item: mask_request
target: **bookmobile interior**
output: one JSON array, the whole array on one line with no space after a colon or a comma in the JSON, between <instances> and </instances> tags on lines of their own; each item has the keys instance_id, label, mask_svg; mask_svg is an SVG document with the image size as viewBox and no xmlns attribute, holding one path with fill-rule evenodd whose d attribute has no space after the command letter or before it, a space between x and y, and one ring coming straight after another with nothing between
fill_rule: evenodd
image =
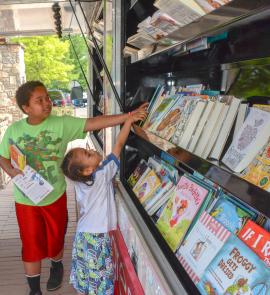
<instances>
[{"instance_id":1,"label":"bookmobile interior","mask_svg":"<svg viewBox=\"0 0 270 295\"><path fill-rule=\"evenodd\" d=\"M75 16L81 11L93 10L92 16L81 14L78 20L90 24L88 32L91 45L89 50L90 70L89 79L90 83L89 92L90 97L89 114L95 116L103 114L111 114L121 111L130 111L145 101L150 102L158 86L162 84L167 91L172 85L176 88L202 84L207 92L214 91L225 96L234 96L242 99L241 105L270 105L270 87L268 87L270 75L270 53L269 40L270 18L270 1L265 0L257 1L233 0L179 28L167 36L176 41L173 45L163 48L160 41L156 42L148 55L136 60L122 54L129 38L136 33L138 24L157 11L154 0L115 0L111 1L68 1ZM263 295L270 294L270 276L268 282L263 282L238 293L221 292L213 288L205 289L204 293L196 287L196 282L178 258L165 239L156 224L159 217L156 213L149 215L135 193L128 180L142 159L146 161L151 157L156 156L176 168L180 176L197 173L201 175L203 180L219 187L248 210L255 212L266 220L270 217L269 192L245 180L224 165L221 160L232 143L236 121L235 117L219 159L215 161L200 156L145 129L138 126L131 132L121 157L120 177L116 191L116 198L118 207L119 229L125 240L132 266L125 261L122 272L120 267L121 294L257 294ZM107 130L93 133L91 137L96 147L106 153L110 150L115 138L116 130ZM104 21L103 42L98 43L92 35L90 27L93 20L97 22ZM197 48L196 42L213 39L205 48ZM139 283L131 276L133 271ZM244 279L238 275L237 280Z\"/></svg>"}]
</instances>

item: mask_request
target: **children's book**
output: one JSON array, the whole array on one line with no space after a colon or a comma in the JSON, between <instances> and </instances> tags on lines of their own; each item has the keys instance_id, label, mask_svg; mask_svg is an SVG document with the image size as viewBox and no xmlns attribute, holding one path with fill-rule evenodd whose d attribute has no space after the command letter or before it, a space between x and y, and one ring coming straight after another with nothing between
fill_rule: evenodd
<instances>
[{"instance_id":1,"label":"children's book","mask_svg":"<svg viewBox=\"0 0 270 295\"><path fill-rule=\"evenodd\" d=\"M253 159L268 141L270 134L270 113L256 108L250 108L249 114L244 122L237 135L233 140L222 160L225 165L235 172L241 172L250 164Z\"/></svg>"},{"instance_id":2,"label":"children's book","mask_svg":"<svg viewBox=\"0 0 270 295\"><path fill-rule=\"evenodd\" d=\"M256 156L248 166L241 174L241 177L246 180L255 185L260 187L265 190L270 191L270 140L264 147Z\"/></svg>"},{"instance_id":3,"label":"children's book","mask_svg":"<svg viewBox=\"0 0 270 295\"><path fill-rule=\"evenodd\" d=\"M146 161L142 159L139 163L137 167L135 169L130 176L127 181L131 187L134 187L135 185L146 170L148 168L147 163Z\"/></svg>"},{"instance_id":4,"label":"children's book","mask_svg":"<svg viewBox=\"0 0 270 295\"><path fill-rule=\"evenodd\" d=\"M143 203L149 198L159 189L161 185L161 181L155 172L151 169L147 175L145 176L140 185L134 187L133 190L136 195L141 203Z\"/></svg>"},{"instance_id":5,"label":"children's book","mask_svg":"<svg viewBox=\"0 0 270 295\"><path fill-rule=\"evenodd\" d=\"M270 271L258 257L255 253L248 248L242 241L232 234L218 253L206 269L200 281L197 286L202 295L216 294L217 295L235 295L239 294L252 295L257 295L261 294L266 295L270 295Z\"/></svg>"},{"instance_id":6,"label":"children's book","mask_svg":"<svg viewBox=\"0 0 270 295\"><path fill-rule=\"evenodd\" d=\"M231 232L237 234L242 227L248 219L256 219L258 214L245 206L239 202L232 198L222 191L220 191L219 196L215 204L209 213L210 215L218 221Z\"/></svg>"},{"instance_id":7,"label":"children's book","mask_svg":"<svg viewBox=\"0 0 270 295\"><path fill-rule=\"evenodd\" d=\"M49 183L39 174L32 168L28 165L27 164L23 170L23 174L19 174L12 178L12 180L17 187L34 203L37 204L45 198L53 189L53 188L50 183Z\"/></svg>"},{"instance_id":8,"label":"children's book","mask_svg":"<svg viewBox=\"0 0 270 295\"><path fill-rule=\"evenodd\" d=\"M240 104L239 109L237 115L236 122L234 130L233 137L234 138L236 137L238 132L240 128L243 124L245 120L247 113L248 108L248 104Z\"/></svg>"},{"instance_id":9,"label":"children's book","mask_svg":"<svg viewBox=\"0 0 270 295\"><path fill-rule=\"evenodd\" d=\"M216 9L225 4L229 3L231 0L200 0L196 0L199 5L203 8L206 13L208 13Z\"/></svg>"},{"instance_id":10,"label":"children's book","mask_svg":"<svg viewBox=\"0 0 270 295\"><path fill-rule=\"evenodd\" d=\"M164 208L157 222L157 227L172 250L175 252L185 235L194 217L202 204L208 193L208 190L189 179L185 176L182 176L177 184L176 188L175 193Z\"/></svg>"},{"instance_id":11,"label":"children's book","mask_svg":"<svg viewBox=\"0 0 270 295\"><path fill-rule=\"evenodd\" d=\"M239 238L253 251L265 262L268 267L270 267L270 233L252 221L248 220L244 227L241 230L238 235Z\"/></svg>"},{"instance_id":12,"label":"children's book","mask_svg":"<svg viewBox=\"0 0 270 295\"><path fill-rule=\"evenodd\" d=\"M176 255L178 259L189 275L194 283L197 284L202 276L206 268L227 240L231 233L222 225L218 222L206 212L203 212L198 221L195 225L190 233L187 238L180 247Z\"/></svg>"},{"instance_id":13,"label":"children's book","mask_svg":"<svg viewBox=\"0 0 270 295\"><path fill-rule=\"evenodd\" d=\"M9 147L11 161L11 165L15 168L22 170L25 168L26 164L26 157L20 149L14 144L10 144Z\"/></svg>"},{"instance_id":14,"label":"children's book","mask_svg":"<svg viewBox=\"0 0 270 295\"><path fill-rule=\"evenodd\" d=\"M219 160L223 151L228 138L234 124L237 113L240 103L240 99L231 96L227 97L225 95L224 100L230 101L229 106L229 108L226 117L222 126L219 133L212 150L209 156L213 159L218 160Z\"/></svg>"}]
</instances>

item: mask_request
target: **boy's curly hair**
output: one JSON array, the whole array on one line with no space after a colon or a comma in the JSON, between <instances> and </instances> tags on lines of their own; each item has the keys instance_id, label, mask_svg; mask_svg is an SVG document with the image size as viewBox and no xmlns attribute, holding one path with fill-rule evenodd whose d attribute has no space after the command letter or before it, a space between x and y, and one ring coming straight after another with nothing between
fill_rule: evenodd
<instances>
[{"instance_id":1,"label":"boy's curly hair","mask_svg":"<svg viewBox=\"0 0 270 295\"><path fill-rule=\"evenodd\" d=\"M81 174L81 171L85 168L83 164L78 162L74 160L74 153L75 149L71 149L65 156L61 165L61 169L62 169L64 175L73 181L82 182L89 186L92 186L94 182L93 176L92 174L87 176Z\"/></svg>"},{"instance_id":2,"label":"boy's curly hair","mask_svg":"<svg viewBox=\"0 0 270 295\"><path fill-rule=\"evenodd\" d=\"M36 87L42 87L46 88L44 84L42 82L38 81L28 81L20 86L17 90L16 93L16 101L19 108L25 113L22 107L23 105L27 105L29 104L29 100L32 94Z\"/></svg>"}]
</instances>

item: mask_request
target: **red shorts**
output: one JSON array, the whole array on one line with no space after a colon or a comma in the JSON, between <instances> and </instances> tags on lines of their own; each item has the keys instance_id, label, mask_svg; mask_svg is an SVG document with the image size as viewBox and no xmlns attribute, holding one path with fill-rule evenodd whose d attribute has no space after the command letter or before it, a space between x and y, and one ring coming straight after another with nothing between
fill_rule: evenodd
<instances>
[{"instance_id":1,"label":"red shorts","mask_svg":"<svg viewBox=\"0 0 270 295\"><path fill-rule=\"evenodd\" d=\"M16 208L16 212L22 243L22 260L25 262L32 262L39 261L47 257L52 258L58 255L64 246L64 239L67 226L67 198L65 192L57 201L52 204L45 206L31 206L15 203Z\"/></svg>"}]
</instances>

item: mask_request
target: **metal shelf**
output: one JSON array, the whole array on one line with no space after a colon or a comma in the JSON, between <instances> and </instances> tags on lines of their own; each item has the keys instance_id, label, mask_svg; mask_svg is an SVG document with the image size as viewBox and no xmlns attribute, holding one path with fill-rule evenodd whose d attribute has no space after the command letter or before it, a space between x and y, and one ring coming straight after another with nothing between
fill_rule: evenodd
<instances>
[{"instance_id":1,"label":"metal shelf","mask_svg":"<svg viewBox=\"0 0 270 295\"><path fill-rule=\"evenodd\" d=\"M170 155L175 161L176 167L185 168L189 171L197 171L226 190L237 198L243 201L248 205L268 217L270 217L270 206L269 208L270 193L248 182L229 171L225 168L201 158L190 152L167 141L137 126L135 127L135 134L152 146L158 147L162 151Z\"/></svg>"}]
</instances>

